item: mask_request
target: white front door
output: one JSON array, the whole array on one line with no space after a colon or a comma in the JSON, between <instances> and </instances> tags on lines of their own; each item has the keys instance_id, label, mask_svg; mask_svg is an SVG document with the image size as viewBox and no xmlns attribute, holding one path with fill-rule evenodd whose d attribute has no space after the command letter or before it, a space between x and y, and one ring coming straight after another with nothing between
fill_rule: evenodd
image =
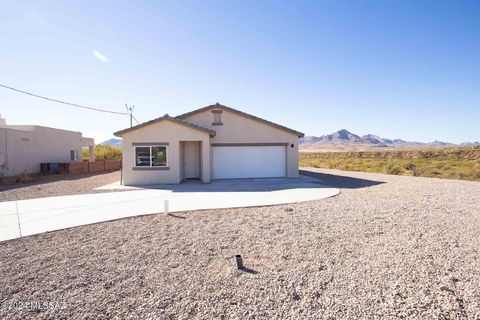
<instances>
[{"instance_id":1,"label":"white front door","mask_svg":"<svg viewBox=\"0 0 480 320\"><path fill-rule=\"evenodd\" d=\"M184 164L185 178L200 178L200 142L184 142Z\"/></svg>"},{"instance_id":2,"label":"white front door","mask_svg":"<svg viewBox=\"0 0 480 320\"><path fill-rule=\"evenodd\" d=\"M219 146L213 148L213 157L214 179L247 178L286 177L286 146Z\"/></svg>"}]
</instances>

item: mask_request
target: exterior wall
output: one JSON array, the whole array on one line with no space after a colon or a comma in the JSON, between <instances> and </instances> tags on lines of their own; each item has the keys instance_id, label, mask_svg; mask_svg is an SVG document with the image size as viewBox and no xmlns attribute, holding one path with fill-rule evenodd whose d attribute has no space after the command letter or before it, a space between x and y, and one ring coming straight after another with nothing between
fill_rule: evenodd
<instances>
[{"instance_id":1,"label":"exterior wall","mask_svg":"<svg viewBox=\"0 0 480 320\"><path fill-rule=\"evenodd\" d=\"M82 148L84 145L93 144L93 139L82 138L82 133L39 126L7 126L3 125L0 129L0 175L7 176L13 176L21 174L26 170L29 173L35 173L40 172L40 163L54 163L71 162L70 153L71 150L76 150L78 154L78 162L82 162Z\"/></svg>"},{"instance_id":2,"label":"exterior wall","mask_svg":"<svg viewBox=\"0 0 480 320\"><path fill-rule=\"evenodd\" d=\"M212 110L215 109L211 109L191 115L181 119L190 122L216 131L216 136L210 139L212 144L221 143L246 143L250 144L269 143L283 143L288 144L286 149L287 155L287 177L298 177L298 146L299 140L297 135L288 132L271 126L256 120L251 119L223 109L218 109L223 111L221 115L222 125L212 125L214 117ZM209 150L211 159L211 154L212 150Z\"/></svg>"},{"instance_id":3,"label":"exterior wall","mask_svg":"<svg viewBox=\"0 0 480 320\"><path fill-rule=\"evenodd\" d=\"M181 153L181 141L201 141L203 146L210 146L210 138L209 134L168 120L166 120L126 133L122 136L123 140L123 185L144 185L165 183L168 184L177 184L182 181L183 171L183 163ZM132 143L159 143L164 142L168 143L167 150L167 163L168 171L161 167L135 170L135 149ZM210 182L210 157L203 157L202 160L202 182Z\"/></svg>"}]
</instances>

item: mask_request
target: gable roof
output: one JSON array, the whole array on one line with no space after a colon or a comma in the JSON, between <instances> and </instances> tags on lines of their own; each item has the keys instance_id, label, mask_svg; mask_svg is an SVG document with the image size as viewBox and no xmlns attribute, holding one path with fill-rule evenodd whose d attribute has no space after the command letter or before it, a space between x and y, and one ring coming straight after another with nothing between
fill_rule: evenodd
<instances>
[{"instance_id":1,"label":"gable roof","mask_svg":"<svg viewBox=\"0 0 480 320\"><path fill-rule=\"evenodd\" d=\"M208 133L211 136L215 136L216 132L207 128L182 120L178 118L172 117L167 114L166 114L162 117L160 117L140 124L126 129L115 132L114 135L119 137L126 133L160 122L166 120L174 122L178 124L182 125L201 131Z\"/></svg>"},{"instance_id":2,"label":"gable roof","mask_svg":"<svg viewBox=\"0 0 480 320\"><path fill-rule=\"evenodd\" d=\"M197 109L187 113L182 114L176 117L178 119L183 119L194 114L198 113L212 109L221 109L243 116L250 119L255 120L260 122L271 126L294 134L300 137L304 137L304 133L291 129L273 122L263 119L241 111L227 106L216 103L216 104Z\"/></svg>"}]
</instances>

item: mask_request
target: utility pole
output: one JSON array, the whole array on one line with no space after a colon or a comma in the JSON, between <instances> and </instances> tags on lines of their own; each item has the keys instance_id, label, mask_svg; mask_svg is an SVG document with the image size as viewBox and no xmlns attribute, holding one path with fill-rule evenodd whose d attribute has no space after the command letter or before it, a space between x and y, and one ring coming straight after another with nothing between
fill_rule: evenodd
<instances>
[{"instance_id":1,"label":"utility pole","mask_svg":"<svg viewBox=\"0 0 480 320\"><path fill-rule=\"evenodd\" d=\"M135 106L133 105L130 107L129 108L127 104L125 104L126 108L127 111L130 117L130 127L134 126L133 125L133 111Z\"/></svg>"}]
</instances>

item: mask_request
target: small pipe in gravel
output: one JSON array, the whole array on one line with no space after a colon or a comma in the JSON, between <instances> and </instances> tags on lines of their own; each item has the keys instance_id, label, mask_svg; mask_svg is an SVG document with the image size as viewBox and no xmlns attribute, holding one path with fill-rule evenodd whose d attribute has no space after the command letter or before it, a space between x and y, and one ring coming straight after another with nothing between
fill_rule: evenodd
<instances>
[{"instance_id":1,"label":"small pipe in gravel","mask_svg":"<svg viewBox=\"0 0 480 320\"><path fill-rule=\"evenodd\" d=\"M236 261L237 269L242 270L244 268L243 263L243 261L241 255L236 255Z\"/></svg>"}]
</instances>

